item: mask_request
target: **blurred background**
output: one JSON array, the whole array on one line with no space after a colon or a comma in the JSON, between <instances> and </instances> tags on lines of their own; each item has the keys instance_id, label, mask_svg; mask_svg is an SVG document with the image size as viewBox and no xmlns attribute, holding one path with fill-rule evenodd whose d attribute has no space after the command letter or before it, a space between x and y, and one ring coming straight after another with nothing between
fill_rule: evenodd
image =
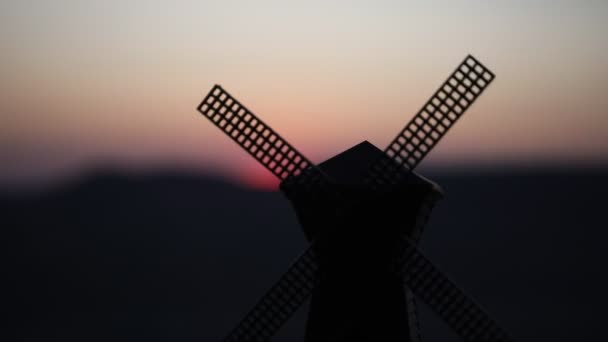
<instances>
[{"instance_id":1,"label":"blurred background","mask_svg":"<svg viewBox=\"0 0 608 342\"><path fill-rule=\"evenodd\" d=\"M495 316L519 341L604 339L607 280L602 268L608 254L602 244L607 239L604 195L608 187L608 99L605 95L608 88L608 4L604 1L425 1L310 1L298 4L276 1L4 1L0 2L0 202L9 287L5 308L15 320L5 332L15 340L218 340L264 292L306 245L288 202L278 192L274 177L195 110L209 89L217 82L312 160L320 162L365 139L383 149L469 52L498 75L493 83L423 163L418 171L441 184L446 192L421 242L429 257ZM422 337L429 341L456 339L422 304ZM304 309L276 340L301 340Z\"/></svg>"}]
</instances>

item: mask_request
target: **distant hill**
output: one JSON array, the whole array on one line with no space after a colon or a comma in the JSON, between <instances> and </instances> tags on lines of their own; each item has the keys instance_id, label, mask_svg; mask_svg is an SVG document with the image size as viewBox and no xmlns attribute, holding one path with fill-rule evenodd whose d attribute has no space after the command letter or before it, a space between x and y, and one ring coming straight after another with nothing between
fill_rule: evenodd
<instances>
[{"instance_id":1,"label":"distant hill","mask_svg":"<svg viewBox=\"0 0 608 342\"><path fill-rule=\"evenodd\" d=\"M49 192L18 196L0 193L3 251L8 251L4 310L12 317L4 340L106 341L111 340L218 341L306 246L290 206L280 193L252 191L211 178L175 173L129 176L107 173ZM608 173L603 171L551 172L480 172L429 175L445 189L446 197L437 207L421 244L428 255L520 341L606 340L608 333L604 330L608 280L605 274L608 234L605 197L608 190ZM458 339L422 306L423 337L425 341L449 341ZM278 341L299 341L305 315L304 311L277 336Z\"/></svg>"}]
</instances>

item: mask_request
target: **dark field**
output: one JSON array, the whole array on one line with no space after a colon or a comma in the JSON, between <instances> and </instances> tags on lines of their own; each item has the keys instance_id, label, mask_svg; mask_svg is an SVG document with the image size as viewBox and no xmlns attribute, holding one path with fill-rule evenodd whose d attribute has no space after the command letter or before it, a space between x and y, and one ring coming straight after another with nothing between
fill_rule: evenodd
<instances>
[{"instance_id":1,"label":"dark field","mask_svg":"<svg viewBox=\"0 0 608 342\"><path fill-rule=\"evenodd\" d=\"M42 194L0 196L5 257L3 311L10 316L3 341L112 341L135 340L160 341L219 341L305 247L305 242L289 204L280 193L250 191L220 181L182 174L155 174L142 177L99 174L83 182ZM516 341L608 341L607 251L606 196L608 189L608 171L531 172L517 171L502 173L494 171L427 175L442 186L447 196L436 208L421 243L428 256L514 336ZM422 304L422 336L425 341L446 341L459 340ZM302 341L304 309L276 337L277 341Z\"/></svg>"}]
</instances>

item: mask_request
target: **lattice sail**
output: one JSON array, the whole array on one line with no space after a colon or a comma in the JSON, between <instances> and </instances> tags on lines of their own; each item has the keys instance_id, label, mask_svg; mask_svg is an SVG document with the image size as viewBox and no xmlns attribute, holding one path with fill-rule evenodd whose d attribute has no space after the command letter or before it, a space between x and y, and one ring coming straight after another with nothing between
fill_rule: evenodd
<instances>
[{"instance_id":1,"label":"lattice sail","mask_svg":"<svg viewBox=\"0 0 608 342\"><path fill-rule=\"evenodd\" d=\"M396 265L398 271L404 278L406 285L422 300L426 303L457 333L467 342L507 342L512 340L487 314L439 270L407 239L403 238L402 242L403 252Z\"/></svg>"},{"instance_id":2,"label":"lattice sail","mask_svg":"<svg viewBox=\"0 0 608 342\"><path fill-rule=\"evenodd\" d=\"M313 248L308 248L296 261L279 280L261 299L254 307L239 323L223 341L227 342L258 342L269 341L308 298L316 285L318 267L315 260Z\"/></svg>"},{"instance_id":3,"label":"lattice sail","mask_svg":"<svg viewBox=\"0 0 608 342\"><path fill-rule=\"evenodd\" d=\"M394 263L395 270L404 278L406 286L444 320L465 342L513 342L508 334L503 330L474 302L427 259L413 244L411 240L403 238L401 255ZM296 261L271 289L224 340L226 342L268 342L308 298L317 284L317 275L318 267L315 259L313 243Z\"/></svg>"},{"instance_id":4,"label":"lattice sail","mask_svg":"<svg viewBox=\"0 0 608 342\"><path fill-rule=\"evenodd\" d=\"M373 166L371 179L375 182L381 184L394 184L400 179L404 169L413 170L426 155L433 148L452 126L464 113L494 79L495 75L470 54L464 60L407 125L387 147L384 153L389 157L380 161Z\"/></svg>"},{"instance_id":5,"label":"lattice sail","mask_svg":"<svg viewBox=\"0 0 608 342\"><path fill-rule=\"evenodd\" d=\"M199 111L269 170L283 181L290 176L296 176L313 164L283 138L227 92L220 85L215 85L198 107Z\"/></svg>"}]
</instances>

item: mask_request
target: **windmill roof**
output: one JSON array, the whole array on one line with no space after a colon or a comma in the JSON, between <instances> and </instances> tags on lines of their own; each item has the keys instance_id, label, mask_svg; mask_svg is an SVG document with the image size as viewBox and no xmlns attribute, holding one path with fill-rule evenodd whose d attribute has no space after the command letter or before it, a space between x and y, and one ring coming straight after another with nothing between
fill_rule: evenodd
<instances>
[{"instance_id":1,"label":"windmill roof","mask_svg":"<svg viewBox=\"0 0 608 342\"><path fill-rule=\"evenodd\" d=\"M359 185L363 184L373 163L374 163L380 158L384 156L384 152L369 142L364 141L346 150L323 162L319 166L323 172L330 176L333 180L342 185ZM441 188L437 184L414 172L411 173L415 175L414 177L405 177L402 184L415 184L430 183L437 191L441 192Z\"/></svg>"},{"instance_id":2,"label":"windmill roof","mask_svg":"<svg viewBox=\"0 0 608 342\"><path fill-rule=\"evenodd\" d=\"M373 163L383 155L382 151L368 141L364 141L346 150L323 162L318 167L332 178L342 184L356 185L357 184L363 184L365 177Z\"/></svg>"}]
</instances>

